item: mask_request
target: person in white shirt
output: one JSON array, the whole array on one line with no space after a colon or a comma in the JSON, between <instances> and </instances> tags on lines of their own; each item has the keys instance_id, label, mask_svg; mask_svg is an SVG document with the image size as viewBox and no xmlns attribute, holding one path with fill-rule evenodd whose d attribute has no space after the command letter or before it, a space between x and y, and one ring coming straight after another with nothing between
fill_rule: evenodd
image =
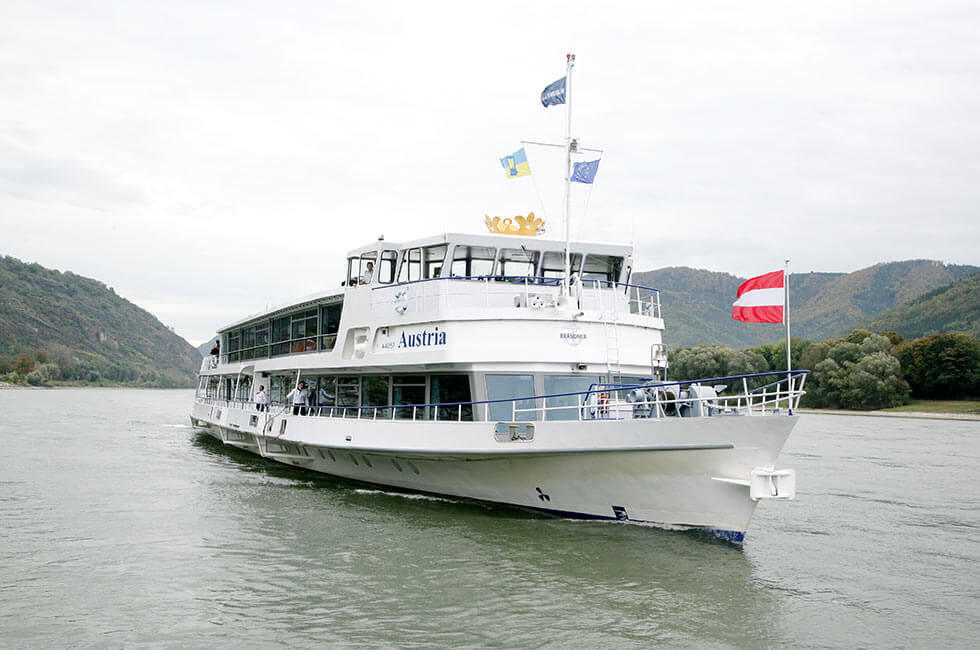
<instances>
[{"instance_id":1,"label":"person in white shirt","mask_svg":"<svg viewBox=\"0 0 980 650\"><path fill-rule=\"evenodd\" d=\"M306 387L304 381L300 381L297 388L295 388L286 395L287 399L292 399L293 411L293 415L306 415L309 402L309 391Z\"/></svg>"},{"instance_id":2,"label":"person in white shirt","mask_svg":"<svg viewBox=\"0 0 980 650\"><path fill-rule=\"evenodd\" d=\"M268 410L268 396L265 390L263 385L260 385L259 390L256 394L254 400L258 411L264 411Z\"/></svg>"},{"instance_id":3,"label":"person in white shirt","mask_svg":"<svg viewBox=\"0 0 980 650\"><path fill-rule=\"evenodd\" d=\"M374 267L373 262L367 262L366 268L359 281L359 284L370 284L373 274L373 269Z\"/></svg>"}]
</instances>

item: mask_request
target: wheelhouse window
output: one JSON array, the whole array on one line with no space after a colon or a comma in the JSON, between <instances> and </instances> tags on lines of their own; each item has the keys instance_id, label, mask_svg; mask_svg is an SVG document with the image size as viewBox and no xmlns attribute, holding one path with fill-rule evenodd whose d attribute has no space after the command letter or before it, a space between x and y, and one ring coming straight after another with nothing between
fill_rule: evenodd
<instances>
[{"instance_id":1,"label":"wheelhouse window","mask_svg":"<svg viewBox=\"0 0 980 650\"><path fill-rule=\"evenodd\" d=\"M370 251L361 254L360 256L355 256L348 258L348 286L365 285L369 285L374 279L376 273L377 251Z\"/></svg>"},{"instance_id":2,"label":"wheelhouse window","mask_svg":"<svg viewBox=\"0 0 980 650\"><path fill-rule=\"evenodd\" d=\"M563 251L559 252L550 251L544 253L541 268L541 276L545 278L554 279L559 279L563 277L565 272L565 254ZM574 274L581 272L582 254L573 252L570 256L570 273Z\"/></svg>"},{"instance_id":3,"label":"wheelhouse window","mask_svg":"<svg viewBox=\"0 0 980 650\"><path fill-rule=\"evenodd\" d=\"M403 251L401 266L399 271L398 282L413 282L421 279L421 264L422 252L420 248L414 248Z\"/></svg>"},{"instance_id":4,"label":"wheelhouse window","mask_svg":"<svg viewBox=\"0 0 980 650\"><path fill-rule=\"evenodd\" d=\"M384 284L389 284L395 282L395 275L398 257L398 252L394 250L386 250L381 253L380 262L377 271L377 282Z\"/></svg>"},{"instance_id":5,"label":"wheelhouse window","mask_svg":"<svg viewBox=\"0 0 980 650\"><path fill-rule=\"evenodd\" d=\"M536 251L530 251L526 249L513 249L503 248L500 252L496 275L500 279L522 279L535 276L540 253Z\"/></svg>"},{"instance_id":6,"label":"wheelhouse window","mask_svg":"<svg viewBox=\"0 0 980 650\"><path fill-rule=\"evenodd\" d=\"M457 245L454 249L451 270L451 277L479 277L492 275L497 248L480 246Z\"/></svg>"},{"instance_id":7,"label":"wheelhouse window","mask_svg":"<svg viewBox=\"0 0 980 650\"><path fill-rule=\"evenodd\" d=\"M428 279L440 277L443 265L444 265L448 249L448 244L441 244L439 245L426 247L422 249L423 266L423 279Z\"/></svg>"},{"instance_id":8,"label":"wheelhouse window","mask_svg":"<svg viewBox=\"0 0 980 650\"><path fill-rule=\"evenodd\" d=\"M582 277L583 281L589 281L606 285L618 282L622 270L623 262L623 258L615 256L595 255L590 254L586 257L582 273Z\"/></svg>"}]
</instances>

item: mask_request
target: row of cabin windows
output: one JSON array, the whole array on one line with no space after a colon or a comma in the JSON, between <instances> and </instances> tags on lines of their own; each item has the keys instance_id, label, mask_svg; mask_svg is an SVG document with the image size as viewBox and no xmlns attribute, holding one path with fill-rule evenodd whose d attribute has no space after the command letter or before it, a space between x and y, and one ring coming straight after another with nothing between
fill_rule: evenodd
<instances>
[{"instance_id":1,"label":"row of cabin windows","mask_svg":"<svg viewBox=\"0 0 980 650\"><path fill-rule=\"evenodd\" d=\"M442 277L444 264L450 263L448 276L457 278L494 277L499 279L530 278L558 279L564 275L565 253L560 251L540 251L523 248L500 248L484 246L454 245L451 257L447 255L449 248L447 244L401 250L370 251L348 259L348 285L403 283ZM574 253L570 255L570 272L587 281L618 282L623 268L623 257L589 254Z\"/></svg>"},{"instance_id":2,"label":"row of cabin windows","mask_svg":"<svg viewBox=\"0 0 980 650\"><path fill-rule=\"evenodd\" d=\"M452 419L473 420L472 405L448 406L447 404L472 401L469 376L462 374L435 374L431 375L369 375L357 376L315 375L301 377L308 391L311 415L340 415L337 409L364 407L370 409L361 417L407 419ZM225 376L201 377L198 393L203 397L252 402L259 386L254 387L250 377ZM297 384L295 375L272 375L264 385L271 405L288 405L287 395ZM400 405L396 408L369 408L390 406ZM427 404L441 404L446 406L423 406ZM357 414L348 413L352 418Z\"/></svg>"},{"instance_id":3,"label":"row of cabin windows","mask_svg":"<svg viewBox=\"0 0 980 650\"><path fill-rule=\"evenodd\" d=\"M226 336L226 349L227 357L229 362L261 358L265 358L300 352L318 351L328 351L334 348L339 330L343 304L335 304L306 310L267 320L228 332Z\"/></svg>"},{"instance_id":4,"label":"row of cabin windows","mask_svg":"<svg viewBox=\"0 0 980 650\"><path fill-rule=\"evenodd\" d=\"M455 406L421 407L425 404L448 404L472 401L469 376L462 374L434 374L430 375L371 375L355 376L317 375L301 377L309 391L309 406L313 407L311 415L339 415L336 409L363 407L383 407L397 405L392 409L385 408L371 409L362 417L406 419L454 419L474 420L472 405ZM485 374L489 421L533 421L542 419L540 407L546 407L543 420L577 420L585 398L582 394L604 381L600 375L542 375L544 394L553 396L543 400L531 398L536 394L534 374ZM250 402L255 398L251 378L246 376L201 377L199 392L201 396ZM273 375L265 385L271 405L287 405L286 395L296 384L296 375ZM630 384L642 379L617 377L613 383ZM484 406L480 406L478 416L482 418Z\"/></svg>"}]
</instances>

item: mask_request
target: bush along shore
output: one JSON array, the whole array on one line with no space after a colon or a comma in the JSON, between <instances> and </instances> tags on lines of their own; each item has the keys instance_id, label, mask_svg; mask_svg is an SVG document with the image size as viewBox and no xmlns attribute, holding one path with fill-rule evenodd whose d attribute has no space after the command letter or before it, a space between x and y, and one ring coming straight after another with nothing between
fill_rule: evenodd
<instances>
[{"instance_id":1,"label":"bush along shore","mask_svg":"<svg viewBox=\"0 0 980 650\"><path fill-rule=\"evenodd\" d=\"M844 338L815 342L793 338L791 342L791 358L794 369L811 370L801 407L858 410L903 409L908 411L955 412L963 408L953 406L956 402L980 396L980 340L961 334L941 334L907 341L895 333L876 334L859 328ZM669 378L679 381L786 370L786 344L782 341L776 344L738 350L716 345L701 345L669 351ZM966 412L974 412L968 405Z\"/></svg>"},{"instance_id":2,"label":"bush along shore","mask_svg":"<svg viewBox=\"0 0 980 650\"><path fill-rule=\"evenodd\" d=\"M140 366L134 363L109 362L103 359L89 359L77 351L54 344L51 350L41 350L23 351L14 358L7 355L0 355L0 384L7 386L45 387L58 386L117 386L159 388L194 388L194 375L175 369L161 370Z\"/></svg>"}]
</instances>

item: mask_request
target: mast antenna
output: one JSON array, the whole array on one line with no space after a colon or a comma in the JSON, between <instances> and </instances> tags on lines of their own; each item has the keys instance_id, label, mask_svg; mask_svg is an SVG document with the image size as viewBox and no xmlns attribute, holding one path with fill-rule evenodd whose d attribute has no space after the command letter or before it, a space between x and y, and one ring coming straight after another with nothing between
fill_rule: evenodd
<instances>
[{"instance_id":1,"label":"mast antenna","mask_svg":"<svg viewBox=\"0 0 980 650\"><path fill-rule=\"evenodd\" d=\"M570 262L570 220L571 216L570 211L571 156L573 147L573 141L571 137L572 89L572 73L575 61L575 56L572 52L566 55L566 97L565 101L566 109L566 137L565 141L566 161L564 219L565 233L565 258L564 262L565 270L564 288L567 295L571 295L570 290L571 269Z\"/></svg>"}]
</instances>

